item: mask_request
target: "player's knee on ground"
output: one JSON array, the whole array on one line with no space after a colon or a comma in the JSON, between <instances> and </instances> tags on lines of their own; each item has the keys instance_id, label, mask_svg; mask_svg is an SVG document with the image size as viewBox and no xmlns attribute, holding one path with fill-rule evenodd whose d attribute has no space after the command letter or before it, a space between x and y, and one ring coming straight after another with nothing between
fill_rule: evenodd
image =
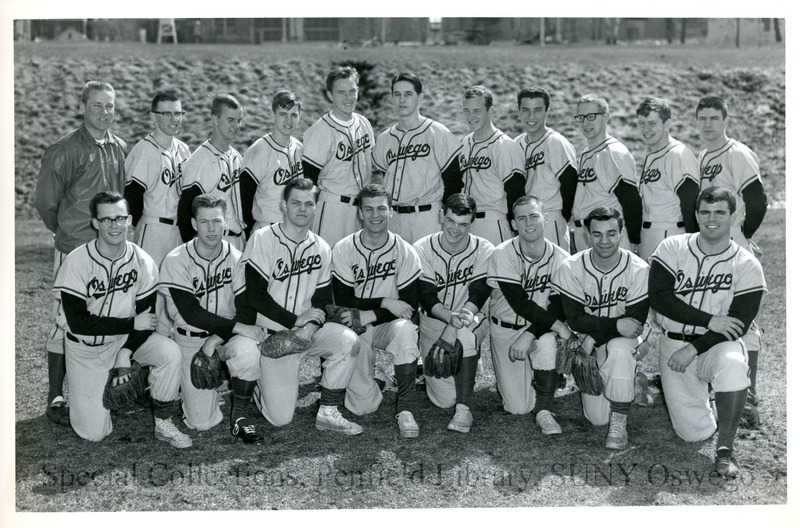
<instances>
[{"instance_id":1,"label":"player's knee on ground","mask_svg":"<svg viewBox=\"0 0 800 528\"><path fill-rule=\"evenodd\" d=\"M599 370L604 383L604 394L607 400L624 403L633 401L635 393L634 382L636 363L633 357L636 341L635 339L621 338L616 338L609 341L606 346L607 358Z\"/></svg>"},{"instance_id":2,"label":"player's knee on ground","mask_svg":"<svg viewBox=\"0 0 800 528\"><path fill-rule=\"evenodd\" d=\"M551 370L555 369L556 357L556 333L546 333L536 340L532 354L530 355L531 365L534 370Z\"/></svg>"},{"instance_id":3,"label":"player's knee on ground","mask_svg":"<svg viewBox=\"0 0 800 528\"><path fill-rule=\"evenodd\" d=\"M227 344L225 350L229 358L226 363L231 376L246 381L257 381L261 376L260 362L261 354L257 342L245 336L237 335L232 338Z\"/></svg>"},{"instance_id":4,"label":"player's knee on ground","mask_svg":"<svg viewBox=\"0 0 800 528\"><path fill-rule=\"evenodd\" d=\"M420 353L417 343L418 339L417 328L410 320L403 319L399 319L392 322L393 337L385 350L394 356L393 362L396 366L414 362L420 357Z\"/></svg>"}]
</instances>

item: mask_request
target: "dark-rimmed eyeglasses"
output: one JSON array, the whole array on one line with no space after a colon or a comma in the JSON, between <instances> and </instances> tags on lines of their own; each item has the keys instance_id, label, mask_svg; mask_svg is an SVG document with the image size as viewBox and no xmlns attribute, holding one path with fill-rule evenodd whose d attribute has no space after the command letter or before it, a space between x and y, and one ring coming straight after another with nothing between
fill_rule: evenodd
<instances>
[{"instance_id":1,"label":"dark-rimmed eyeglasses","mask_svg":"<svg viewBox=\"0 0 800 528\"><path fill-rule=\"evenodd\" d=\"M129 218L129 215L121 215L123 216L98 218L96 219L99 223L105 227L109 227L112 223L116 225L122 225L126 224Z\"/></svg>"},{"instance_id":2,"label":"dark-rimmed eyeglasses","mask_svg":"<svg viewBox=\"0 0 800 528\"><path fill-rule=\"evenodd\" d=\"M185 112L178 112L158 111L152 111L152 113L165 117L177 119L181 119L185 116Z\"/></svg>"},{"instance_id":3,"label":"dark-rimmed eyeglasses","mask_svg":"<svg viewBox=\"0 0 800 528\"><path fill-rule=\"evenodd\" d=\"M606 112L598 112L594 113L583 114L577 114L573 116L578 123L582 123L585 119L591 122L596 120L598 115L604 115Z\"/></svg>"}]
</instances>

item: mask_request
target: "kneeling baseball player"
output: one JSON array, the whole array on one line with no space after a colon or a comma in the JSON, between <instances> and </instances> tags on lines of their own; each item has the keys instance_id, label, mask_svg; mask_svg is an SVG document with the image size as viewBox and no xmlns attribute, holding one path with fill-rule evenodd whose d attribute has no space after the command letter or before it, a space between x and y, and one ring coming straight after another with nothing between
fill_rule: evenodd
<instances>
[{"instance_id":1,"label":"kneeling baseball player","mask_svg":"<svg viewBox=\"0 0 800 528\"><path fill-rule=\"evenodd\" d=\"M92 225L98 232L98 238L77 248L66 257L55 280L54 292L61 297L65 319L65 351L71 404L70 417L71 426L80 437L98 442L112 433L111 411L142 396L145 386L149 382L155 417L155 437L178 448L192 447L192 439L176 427L171 418L179 412L180 366L180 350L172 340L152 331L156 328L155 304L158 281L158 270L152 258L142 249L125 239L131 220L128 204L118 192L105 191L94 195L89 204ZM144 381L144 371L137 365L150 366L149 378Z\"/></svg>"}]
</instances>

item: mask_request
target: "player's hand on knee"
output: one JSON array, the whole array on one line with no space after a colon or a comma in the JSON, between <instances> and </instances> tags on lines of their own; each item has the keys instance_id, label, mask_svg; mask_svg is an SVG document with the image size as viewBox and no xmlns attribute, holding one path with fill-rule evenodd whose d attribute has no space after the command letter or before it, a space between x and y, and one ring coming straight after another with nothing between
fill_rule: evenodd
<instances>
[{"instance_id":1,"label":"player's hand on knee","mask_svg":"<svg viewBox=\"0 0 800 528\"><path fill-rule=\"evenodd\" d=\"M668 362L668 365L673 371L682 373L685 372L688 367L697 355L697 351L692 344L685 346L673 353Z\"/></svg>"},{"instance_id":2,"label":"player's hand on knee","mask_svg":"<svg viewBox=\"0 0 800 528\"><path fill-rule=\"evenodd\" d=\"M722 334L730 340L735 340L744 334L744 324L738 318L722 315L714 315L708 323L708 329L717 333Z\"/></svg>"},{"instance_id":3,"label":"player's hand on knee","mask_svg":"<svg viewBox=\"0 0 800 528\"><path fill-rule=\"evenodd\" d=\"M146 310L148 311L138 314L134 318L134 330L141 331L151 330L155 330L157 326L157 317L154 313L150 313L150 309Z\"/></svg>"},{"instance_id":4,"label":"player's hand on knee","mask_svg":"<svg viewBox=\"0 0 800 528\"><path fill-rule=\"evenodd\" d=\"M512 343L509 349L509 358L513 361L518 361L527 359L532 342L534 338L533 334L527 331L523 331L521 335Z\"/></svg>"},{"instance_id":5,"label":"player's hand on knee","mask_svg":"<svg viewBox=\"0 0 800 528\"><path fill-rule=\"evenodd\" d=\"M588 357L594 352L596 342L594 338L587 334L581 343L581 349L584 355Z\"/></svg>"},{"instance_id":6,"label":"player's hand on knee","mask_svg":"<svg viewBox=\"0 0 800 528\"><path fill-rule=\"evenodd\" d=\"M302 327L309 323L314 323L320 325L320 326L324 324L326 317L325 312L320 309L311 307L307 310L297 318L295 326Z\"/></svg>"},{"instance_id":7,"label":"player's hand on knee","mask_svg":"<svg viewBox=\"0 0 800 528\"><path fill-rule=\"evenodd\" d=\"M411 306L405 302L399 299L383 298L381 303L381 307L387 309L394 315L399 318L406 319L410 319L413 314L413 310Z\"/></svg>"},{"instance_id":8,"label":"player's hand on knee","mask_svg":"<svg viewBox=\"0 0 800 528\"><path fill-rule=\"evenodd\" d=\"M476 318L472 311L466 308L462 308L458 312L454 312L451 324L457 328L469 327L476 322ZM457 319L461 326L457 326L455 323Z\"/></svg>"},{"instance_id":9,"label":"player's hand on knee","mask_svg":"<svg viewBox=\"0 0 800 528\"><path fill-rule=\"evenodd\" d=\"M630 338L635 338L642 334L643 329L643 325L636 319L629 317L624 317L617 320L616 324L617 330L623 337Z\"/></svg>"}]
</instances>

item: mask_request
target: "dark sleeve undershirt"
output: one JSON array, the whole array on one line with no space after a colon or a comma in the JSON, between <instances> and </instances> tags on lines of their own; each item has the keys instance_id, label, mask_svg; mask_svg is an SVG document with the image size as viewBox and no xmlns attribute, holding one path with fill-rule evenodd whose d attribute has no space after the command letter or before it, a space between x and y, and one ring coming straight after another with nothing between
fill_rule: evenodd
<instances>
[{"instance_id":1,"label":"dark sleeve undershirt","mask_svg":"<svg viewBox=\"0 0 800 528\"><path fill-rule=\"evenodd\" d=\"M195 236L196 232L191 224L192 212L192 201L202 193L198 186L192 186L183 190L179 199L178 210L178 216L177 220L182 239L184 243L192 240Z\"/></svg>"},{"instance_id":2,"label":"dark sleeve undershirt","mask_svg":"<svg viewBox=\"0 0 800 528\"><path fill-rule=\"evenodd\" d=\"M245 269L245 279L248 304L259 313L277 323L289 329L294 327L297 319L296 315L279 305L268 292L268 282L262 277L260 273L248 263Z\"/></svg>"},{"instance_id":3,"label":"dark sleeve undershirt","mask_svg":"<svg viewBox=\"0 0 800 528\"><path fill-rule=\"evenodd\" d=\"M685 229L687 233L694 233L699 231L695 213L696 200L700 190L698 183L687 177L675 191L680 201L680 207Z\"/></svg>"},{"instance_id":4,"label":"dark sleeve undershirt","mask_svg":"<svg viewBox=\"0 0 800 528\"><path fill-rule=\"evenodd\" d=\"M557 319L544 308L528 298L528 296L520 284L508 282L498 281L499 287L505 299L516 314L531 323L534 335L541 335L549 331Z\"/></svg>"},{"instance_id":5,"label":"dark sleeve undershirt","mask_svg":"<svg viewBox=\"0 0 800 528\"><path fill-rule=\"evenodd\" d=\"M562 214L567 221L569 221L572 214L572 209L574 202L578 181L578 174L576 169L573 165L568 165L558 178L560 182L560 192L562 200Z\"/></svg>"},{"instance_id":6,"label":"dark sleeve undershirt","mask_svg":"<svg viewBox=\"0 0 800 528\"><path fill-rule=\"evenodd\" d=\"M562 304L567 322L573 331L590 335L595 341L597 346L604 344L611 339L620 336L616 327L616 318L612 318L589 315L585 312L583 304L567 296L562 296Z\"/></svg>"},{"instance_id":7,"label":"dark sleeve undershirt","mask_svg":"<svg viewBox=\"0 0 800 528\"><path fill-rule=\"evenodd\" d=\"M373 311L376 317L375 325L391 321L398 318L392 312L387 309L380 307L384 297L376 298L360 298L356 296L352 287L346 285L334 276L332 279L334 297L337 305L354 308L364 311ZM399 291L399 298L411 306L416 311L418 304L417 279L403 289Z\"/></svg>"},{"instance_id":8,"label":"dark sleeve undershirt","mask_svg":"<svg viewBox=\"0 0 800 528\"><path fill-rule=\"evenodd\" d=\"M62 291L60 295L65 315L70 331L82 335L122 335L131 333L134 329L134 317L123 318L99 316L89 313L85 300Z\"/></svg>"},{"instance_id":9,"label":"dark sleeve undershirt","mask_svg":"<svg viewBox=\"0 0 800 528\"><path fill-rule=\"evenodd\" d=\"M331 283L325 286L318 287L312 297L311 302L312 307L320 309L324 311L326 306L333 303L333 296Z\"/></svg>"},{"instance_id":10,"label":"dark sleeve undershirt","mask_svg":"<svg viewBox=\"0 0 800 528\"><path fill-rule=\"evenodd\" d=\"M761 299L763 295L763 290L735 296L731 302L727 315L738 319L742 321L744 330L739 337L748 331L759 310ZM712 331L709 331L692 343L699 354L704 353L712 347L729 339L723 335Z\"/></svg>"},{"instance_id":11,"label":"dark sleeve undershirt","mask_svg":"<svg viewBox=\"0 0 800 528\"><path fill-rule=\"evenodd\" d=\"M641 197L636 187L623 180L617 186L614 190L615 195L619 201L622 209L622 213L630 242L637 245L640 243L640 234L642 222L642 208Z\"/></svg>"},{"instance_id":12,"label":"dark sleeve undershirt","mask_svg":"<svg viewBox=\"0 0 800 528\"><path fill-rule=\"evenodd\" d=\"M302 160L303 177L311 180L316 186L321 170L315 166Z\"/></svg>"},{"instance_id":13,"label":"dark sleeve undershirt","mask_svg":"<svg viewBox=\"0 0 800 528\"><path fill-rule=\"evenodd\" d=\"M178 311L187 324L214 334L222 338L226 341L232 337L234 328L236 321L232 319L228 319L203 309L195 296L188 292L175 288L169 288L170 295Z\"/></svg>"},{"instance_id":14,"label":"dark sleeve undershirt","mask_svg":"<svg viewBox=\"0 0 800 528\"><path fill-rule=\"evenodd\" d=\"M420 304L423 310L427 315L432 316L431 309L437 304L441 302L438 297L438 293L434 284L428 281L420 279L419 282L419 292Z\"/></svg>"},{"instance_id":15,"label":"dark sleeve undershirt","mask_svg":"<svg viewBox=\"0 0 800 528\"><path fill-rule=\"evenodd\" d=\"M521 197L525 194L525 177L523 173L515 171L509 179L504 184L504 189L506 194L507 208L507 217L510 225L513 218L513 204Z\"/></svg>"},{"instance_id":16,"label":"dark sleeve undershirt","mask_svg":"<svg viewBox=\"0 0 800 528\"><path fill-rule=\"evenodd\" d=\"M481 309L491 294L492 288L488 285L485 277L472 281L469 285L468 290L469 292L468 297L468 301L475 305L479 309Z\"/></svg>"},{"instance_id":17,"label":"dark sleeve undershirt","mask_svg":"<svg viewBox=\"0 0 800 528\"><path fill-rule=\"evenodd\" d=\"M454 157L450 164L442 171L442 177L444 189L443 199L443 203L453 194L461 192L464 186L463 179L463 175L459 164L458 157Z\"/></svg>"},{"instance_id":18,"label":"dark sleeve undershirt","mask_svg":"<svg viewBox=\"0 0 800 528\"><path fill-rule=\"evenodd\" d=\"M133 225L137 226L143 214L143 210L144 194L146 190L141 184L133 180L125 186L124 197L128 203Z\"/></svg>"},{"instance_id":19,"label":"dark sleeve undershirt","mask_svg":"<svg viewBox=\"0 0 800 528\"><path fill-rule=\"evenodd\" d=\"M565 317L563 311L563 305L561 299L561 295L553 292L552 292L548 299L548 306L547 311L554 319L564 321ZM552 331L552 328L543 329L539 327L538 329L535 324L528 327L526 330L534 335L537 339L547 332Z\"/></svg>"},{"instance_id":20,"label":"dark sleeve undershirt","mask_svg":"<svg viewBox=\"0 0 800 528\"><path fill-rule=\"evenodd\" d=\"M258 183L247 168L240 175L240 194L242 209L242 217L245 227L246 238L249 239L255 222L253 214L253 205Z\"/></svg>"},{"instance_id":21,"label":"dark sleeve undershirt","mask_svg":"<svg viewBox=\"0 0 800 528\"><path fill-rule=\"evenodd\" d=\"M134 330L129 333L123 348L129 349L133 353L146 341L153 332L152 330ZM151 313L156 313L156 304L157 294L154 290L154 292L136 302L136 313L139 314L149 311Z\"/></svg>"},{"instance_id":22,"label":"dark sleeve undershirt","mask_svg":"<svg viewBox=\"0 0 800 528\"><path fill-rule=\"evenodd\" d=\"M651 307L658 313L676 322L687 325L706 327L711 319L711 314L687 304L676 295L674 289L674 277L661 263L654 259L651 265L648 282L648 291Z\"/></svg>"},{"instance_id":23,"label":"dark sleeve undershirt","mask_svg":"<svg viewBox=\"0 0 800 528\"><path fill-rule=\"evenodd\" d=\"M750 240L760 226L765 216L767 210L768 200L761 181L755 180L745 187L742 193L743 199L745 203L745 218L742 227L743 236Z\"/></svg>"},{"instance_id":24,"label":"dark sleeve undershirt","mask_svg":"<svg viewBox=\"0 0 800 528\"><path fill-rule=\"evenodd\" d=\"M246 288L235 296L235 304L236 312L235 321L244 324L254 325L256 322L257 312L249 305Z\"/></svg>"}]
</instances>

